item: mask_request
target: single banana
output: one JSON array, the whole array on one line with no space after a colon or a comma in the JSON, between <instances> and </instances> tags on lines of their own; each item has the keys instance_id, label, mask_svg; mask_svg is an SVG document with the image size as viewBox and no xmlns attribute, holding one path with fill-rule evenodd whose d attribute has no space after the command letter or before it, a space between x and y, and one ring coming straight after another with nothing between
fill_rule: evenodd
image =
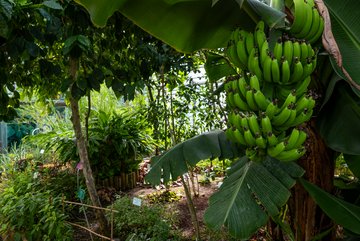
<instances>
[{"instance_id":1,"label":"single banana","mask_svg":"<svg viewBox=\"0 0 360 241\"><path fill-rule=\"evenodd\" d=\"M272 81L273 83L272 79L272 75L271 72L272 58L268 55L265 60L263 68L263 76L264 80L271 83Z\"/></svg>"},{"instance_id":2,"label":"single banana","mask_svg":"<svg viewBox=\"0 0 360 241\"><path fill-rule=\"evenodd\" d=\"M259 148L266 149L267 145L266 139L262 138L264 137L260 135L256 135L258 136L255 136L255 140L256 144Z\"/></svg>"},{"instance_id":3,"label":"single banana","mask_svg":"<svg viewBox=\"0 0 360 241\"><path fill-rule=\"evenodd\" d=\"M323 32L324 28L324 21L322 17L321 16L319 20L320 24L319 22L319 27L317 32L313 37L308 40L310 44L312 44L316 43L316 42L321 36Z\"/></svg>"},{"instance_id":4,"label":"single banana","mask_svg":"<svg viewBox=\"0 0 360 241\"><path fill-rule=\"evenodd\" d=\"M292 90L288 95L287 97L280 108L281 112L284 108L287 108L288 106L293 104L296 103L296 98L297 100L296 96Z\"/></svg>"},{"instance_id":5,"label":"single banana","mask_svg":"<svg viewBox=\"0 0 360 241\"><path fill-rule=\"evenodd\" d=\"M303 74L301 78L302 79L304 79L310 76L313 70L313 64L311 58L308 58L304 66L303 67Z\"/></svg>"},{"instance_id":6,"label":"single banana","mask_svg":"<svg viewBox=\"0 0 360 241\"><path fill-rule=\"evenodd\" d=\"M300 135L300 131L298 129L294 128L293 128L291 133L287 139L286 141L286 145L285 150L289 150L294 149L294 147Z\"/></svg>"},{"instance_id":7,"label":"single banana","mask_svg":"<svg viewBox=\"0 0 360 241\"><path fill-rule=\"evenodd\" d=\"M237 93L239 91L238 84L236 80L233 80L229 83L231 83L231 88L233 93Z\"/></svg>"},{"instance_id":8,"label":"single banana","mask_svg":"<svg viewBox=\"0 0 360 241\"><path fill-rule=\"evenodd\" d=\"M238 80L238 87L243 98L245 99L247 89L249 85L248 84L246 80L245 76L242 75Z\"/></svg>"},{"instance_id":9,"label":"single banana","mask_svg":"<svg viewBox=\"0 0 360 241\"><path fill-rule=\"evenodd\" d=\"M251 147L256 146L256 141L250 130L251 129L246 129L248 130L244 130L244 138L247 146Z\"/></svg>"},{"instance_id":10,"label":"single banana","mask_svg":"<svg viewBox=\"0 0 360 241\"><path fill-rule=\"evenodd\" d=\"M254 95L254 99L256 104L259 108L262 111L266 111L267 108L270 102L269 101L265 96L261 90L256 90L258 91L255 91Z\"/></svg>"},{"instance_id":11,"label":"single banana","mask_svg":"<svg viewBox=\"0 0 360 241\"><path fill-rule=\"evenodd\" d=\"M279 61L280 61L280 60L283 55L283 47L282 38L279 38L276 42L274 47L273 54L275 58Z\"/></svg>"},{"instance_id":12,"label":"single banana","mask_svg":"<svg viewBox=\"0 0 360 241\"><path fill-rule=\"evenodd\" d=\"M273 147L277 145L278 143L279 145L279 141L275 134L272 133L274 132L268 132L266 136L269 147Z\"/></svg>"},{"instance_id":13,"label":"single banana","mask_svg":"<svg viewBox=\"0 0 360 241\"><path fill-rule=\"evenodd\" d=\"M300 45L301 53L301 57L299 59L303 62L305 62L308 57L310 57L309 55L309 51L308 46L305 40L301 41Z\"/></svg>"},{"instance_id":14,"label":"single banana","mask_svg":"<svg viewBox=\"0 0 360 241\"><path fill-rule=\"evenodd\" d=\"M254 49L255 45L254 40L254 36L252 32L249 32L246 37L245 43L246 47L247 54L250 55L252 50Z\"/></svg>"},{"instance_id":15,"label":"single banana","mask_svg":"<svg viewBox=\"0 0 360 241\"><path fill-rule=\"evenodd\" d=\"M294 20L290 29L290 32L293 33L297 33L301 31L304 26L304 25L307 20L307 12L304 8L305 4L304 0L294 0Z\"/></svg>"},{"instance_id":16,"label":"single banana","mask_svg":"<svg viewBox=\"0 0 360 241\"><path fill-rule=\"evenodd\" d=\"M281 127L289 118L291 114L291 109L288 107L287 107L283 109L271 119L272 125L275 126L279 126Z\"/></svg>"},{"instance_id":17,"label":"single banana","mask_svg":"<svg viewBox=\"0 0 360 241\"><path fill-rule=\"evenodd\" d=\"M269 44L266 40L261 47L260 52L260 63L262 68L264 68L264 65L265 61L269 54Z\"/></svg>"},{"instance_id":18,"label":"single banana","mask_svg":"<svg viewBox=\"0 0 360 241\"><path fill-rule=\"evenodd\" d=\"M246 95L246 102L248 105L250 109L250 110L255 111L257 111L259 109L255 101L254 94L252 89L248 89L250 90L247 90Z\"/></svg>"},{"instance_id":19,"label":"single banana","mask_svg":"<svg viewBox=\"0 0 360 241\"><path fill-rule=\"evenodd\" d=\"M255 31L262 30L260 31L265 31L265 22L261 20L261 21L258 22L256 26Z\"/></svg>"},{"instance_id":20,"label":"single banana","mask_svg":"<svg viewBox=\"0 0 360 241\"><path fill-rule=\"evenodd\" d=\"M235 114L235 112L233 118L232 122L233 126L240 130L241 130L243 129L241 123L241 118L242 118L239 114Z\"/></svg>"},{"instance_id":21,"label":"single banana","mask_svg":"<svg viewBox=\"0 0 360 241\"><path fill-rule=\"evenodd\" d=\"M249 125L248 120L246 117L242 117L240 122L241 124L242 130L244 131L249 129Z\"/></svg>"},{"instance_id":22,"label":"single banana","mask_svg":"<svg viewBox=\"0 0 360 241\"><path fill-rule=\"evenodd\" d=\"M240 61L238 57L238 56L235 44L233 43L234 44L230 44L227 48L226 54L228 57L231 63L233 64L237 67L241 69L243 69L245 67Z\"/></svg>"},{"instance_id":23,"label":"single banana","mask_svg":"<svg viewBox=\"0 0 360 241\"><path fill-rule=\"evenodd\" d=\"M276 103L274 102L276 101L271 101L273 102L270 102L265 111L267 116L271 119L273 119L275 115L279 112L279 109Z\"/></svg>"},{"instance_id":24,"label":"single banana","mask_svg":"<svg viewBox=\"0 0 360 241\"><path fill-rule=\"evenodd\" d=\"M303 80L304 81L299 81L296 86L295 88L296 90L296 96L298 97L302 95L307 91L307 87L308 87L311 81L311 77L309 75L308 77Z\"/></svg>"},{"instance_id":25,"label":"single banana","mask_svg":"<svg viewBox=\"0 0 360 241\"><path fill-rule=\"evenodd\" d=\"M230 112L228 115L228 123L230 126L234 126L235 120L235 113L234 112Z\"/></svg>"},{"instance_id":26,"label":"single banana","mask_svg":"<svg viewBox=\"0 0 360 241\"><path fill-rule=\"evenodd\" d=\"M258 29L255 32L255 40L258 48L261 49L263 44L268 41L266 39L266 35L264 31L265 30Z\"/></svg>"},{"instance_id":27,"label":"single banana","mask_svg":"<svg viewBox=\"0 0 360 241\"><path fill-rule=\"evenodd\" d=\"M301 61L297 58L295 58L294 61L292 75L290 81L292 83L297 83L295 82L301 81L301 77L303 76L303 67Z\"/></svg>"},{"instance_id":28,"label":"single banana","mask_svg":"<svg viewBox=\"0 0 360 241\"><path fill-rule=\"evenodd\" d=\"M288 39L282 44L284 45L283 50L283 57L284 55L289 64L291 66L293 59L293 42L289 39Z\"/></svg>"},{"instance_id":29,"label":"single banana","mask_svg":"<svg viewBox=\"0 0 360 241\"><path fill-rule=\"evenodd\" d=\"M265 117L264 115L261 119L261 128L263 133L266 134L270 132L272 133L273 129L272 131L272 126L271 121L269 117L265 115Z\"/></svg>"},{"instance_id":30,"label":"single banana","mask_svg":"<svg viewBox=\"0 0 360 241\"><path fill-rule=\"evenodd\" d=\"M312 110L314 108L315 104L315 100L310 96L309 97L305 95L296 103L295 109L296 109L298 113L300 113L306 109L308 110Z\"/></svg>"},{"instance_id":31,"label":"single banana","mask_svg":"<svg viewBox=\"0 0 360 241\"><path fill-rule=\"evenodd\" d=\"M285 130L289 128L290 127L294 126L293 123L296 118L297 114L297 111L294 109L290 109L291 114L290 115L288 119L286 121L280 128L280 130Z\"/></svg>"},{"instance_id":32,"label":"single banana","mask_svg":"<svg viewBox=\"0 0 360 241\"><path fill-rule=\"evenodd\" d=\"M310 30L307 34L306 39L309 40L313 38L317 33L319 31L320 23L320 18L321 18L318 11L316 7L312 7L312 24Z\"/></svg>"},{"instance_id":33,"label":"single banana","mask_svg":"<svg viewBox=\"0 0 360 241\"><path fill-rule=\"evenodd\" d=\"M257 75L251 75L249 79L250 79L249 82L249 84L251 88L256 90L260 90L260 83Z\"/></svg>"},{"instance_id":34,"label":"single banana","mask_svg":"<svg viewBox=\"0 0 360 241\"><path fill-rule=\"evenodd\" d=\"M235 93L233 96L234 103L237 108L239 108L239 110L244 111L249 111L251 108L249 104L248 106L248 103L243 100L242 99L239 93Z\"/></svg>"},{"instance_id":35,"label":"single banana","mask_svg":"<svg viewBox=\"0 0 360 241\"><path fill-rule=\"evenodd\" d=\"M285 85L288 84L288 83L290 79L291 74L290 70L290 66L288 60L284 58L283 60L282 58L281 67L281 84Z\"/></svg>"},{"instance_id":36,"label":"single banana","mask_svg":"<svg viewBox=\"0 0 360 241\"><path fill-rule=\"evenodd\" d=\"M271 67L271 77L273 82L276 83L281 83L280 70L278 61L275 57L273 60L272 58Z\"/></svg>"},{"instance_id":37,"label":"single banana","mask_svg":"<svg viewBox=\"0 0 360 241\"><path fill-rule=\"evenodd\" d=\"M301 58L301 49L299 41L293 40L293 57L296 57Z\"/></svg>"},{"instance_id":38,"label":"single banana","mask_svg":"<svg viewBox=\"0 0 360 241\"><path fill-rule=\"evenodd\" d=\"M226 98L226 102L229 106L231 108L235 108L236 106L234 101L233 94L232 92L231 92L227 94Z\"/></svg>"},{"instance_id":39,"label":"single banana","mask_svg":"<svg viewBox=\"0 0 360 241\"><path fill-rule=\"evenodd\" d=\"M254 58L253 65L254 72L255 74L258 78L258 79L263 80L263 73L260 66L260 61L261 61L259 56L257 53Z\"/></svg>"},{"instance_id":40,"label":"single banana","mask_svg":"<svg viewBox=\"0 0 360 241\"><path fill-rule=\"evenodd\" d=\"M244 37L240 37L236 43L236 48L238 57L243 66L247 66L248 64L248 55L246 51L245 41Z\"/></svg>"},{"instance_id":41,"label":"single banana","mask_svg":"<svg viewBox=\"0 0 360 241\"><path fill-rule=\"evenodd\" d=\"M304 155L305 154L305 150L304 148L300 148L298 149L294 149L286 151L283 151L276 156L276 159L280 160L278 161L287 162L294 161L298 159Z\"/></svg>"},{"instance_id":42,"label":"single banana","mask_svg":"<svg viewBox=\"0 0 360 241\"><path fill-rule=\"evenodd\" d=\"M253 48L250 53L248 59L248 68L251 73L255 74L255 61L258 61L255 58L255 57L257 50L256 48Z\"/></svg>"},{"instance_id":43,"label":"single banana","mask_svg":"<svg viewBox=\"0 0 360 241\"><path fill-rule=\"evenodd\" d=\"M228 140L230 140L232 142L236 143L236 138L235 140L234 134L232 129L228 128L227 130L226 128L225 134Z\"/></svg>"},{"instance_id":44,"label":"single banana","mask_svg":"<svg viewBox=\"0 0 360 241\"><path fill-rule=\"evenodd\" d=\"M267 148L267 152L269 156L276 158L277 158L277 157L280 153L284 151L286 146L284 141L280 142L277 145L273 146Z\"/></svg>"},{"instance_id":45,"label":"single banana","mask_svg":"<svg viewBox=\"0 0 360 241\"><path fill-rule=\"evenodd\" d=\"M247 145L247 141L246 143L244 136L239 129L237 129L233 131L233 135L237 143L239 143L241 145Z\"/></svg>"},{"instance_id":46,"label":"single banana","mask_svg":"<svg viewBox=\"0 0 360 241\"><path fill-rule=\"evenodd\" d=\"M254 135L261 133L260 132L260 128L257 118L256 114L253 114L248 117L247 116L248 120L249 128Z\"/></svg>"},{"instance_id":47,"label":"single banana","mask_svg":"<svg viewBox=\"0 0 360 241\"><path fill-rule=\"evenodd\" d=\"M295 119L293 123L293 126L297 126L310 120L312 116L313 112L313 110L310 110L304 109L304 111L300 112Z\"/></svg>"}]
</instances>

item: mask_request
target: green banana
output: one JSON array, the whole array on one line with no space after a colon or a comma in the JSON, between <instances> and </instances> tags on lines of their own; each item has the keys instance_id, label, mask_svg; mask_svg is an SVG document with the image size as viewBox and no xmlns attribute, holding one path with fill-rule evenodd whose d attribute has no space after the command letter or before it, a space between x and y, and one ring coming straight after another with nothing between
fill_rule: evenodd
<instances>
[{"instance_id":1,"label":"green banana","mask_svg":"<svg viewBox=\"0 0 360 241\"><path fill-rule=\"evenodd\" d=\"M300 96L304 94L307 90L307 88L309 85L311 81L311 77L309 75L308 77L303 80L304 81L299 81L296 86L295 88L296 90L296 96Z\"/></svg>"},{"instance_id":2,"label":"green banana","mask_svg":"<svg viewBox=\"0 0 360 241\"><path fill-rule=\"evenodd\" d=\"M298 114L293 122L293 126L297 126L301 124L310 120L312 116L313 112L313 110L307 110L306 107L303 111Z\"/></svg>"},{"instance_id":3,"label":"green banana","mask_svg":"<svg viewBox=\"0 0 360 241\"><path fill-rule=\"evenodd\" d=\"M261 128L263 133L266 134L270 132L272 133L273 129L272 131L272 125L269 117L265 115L265 117L264 115L261 119Z\"/></svg>"},{"instance_id":4,"label":"green banana","mask_svg":"<svg viewBox=\"0 0 360 241\"><path fill-rule=\"evenodd\" d=\"M265 31L265 25L264 21L259 21L256 26L255 31L262 30L260 31Z\"/></svg>"},{"instance_id":5,"label":"green banana","mask_svg":"<svg viewBox=\"0 0 360 241\"><path fill-rule=\"evenodd\" d=\"M312 24L310 29L306 36L306 39L309 40L315 36L319 29L320 25L320 16L318 11L316 7L312 7Z\"/></svg>"},{"instance_id":6,"label":"green banana","mask_svg":"<svg viewBox=\"0 0 360 241\"><path fill-rule=\"evenodd\" d=\"M242 145L247 145L247 141L246 143L244 136L240 131L241 130L238 129L234 130L233 135L237 143L241 144Z\"/></svg>"},{"instance_id":7,"label":"green banana","mask_svg":"<svg viewBox=\"0 0 360 241\"><path fill-rule=\"evenodd\" d=\"M266 39L266 35L264 31L265 30L258 29L255 32L255 40L258 48L261 49L263 44L268 41Z\"/></svg>"},{"instance_id":8,"label":"green banana","mask_svg":"<svg viewBox=\"0 0 360 241\"><path fill-rule=\"evenodd\" d=\"M243 69L245 67L240 61L238 57L237 50L236 51L236 46L233 44L232 44L227 47L226 55L228 56L228 57L231 63L232 63L237 67L241 69Z\"/></svg>"},{"instance_id":9,"label":"green banana","mask_svg":"<svg viewBox=\"0 0 360 241\"><path fill-rule=\"evenodd\" d=\"M271 77L273 82L276 83L281 83L280 70L278 61L275 57L273 60L272 58L271 67Z\"/></svg>"},{"instance_id":10,"label":"green banana","mask_svg":"<svg viewBox=\"0 0 360 241\"><path fill-rule=\"evenodd\" d=\"M290 29L290 32L294 34L300 32L304 26L305 22L307 21L307 12L304 7L306 5L304 1L305 0L294 0L294 20Z\"/></svg>"},{"instance_id":11,"label":"green banana","mask_svg":"<svg viewBox=\"0 0 360 241\"><path fill-rule=\"evenodd\" d=\"M304 143L306 141L307 135L304 131L299 131L299 135L298 138L294 144L293 144L291 149L300 148Z\"/></svg>"},{"instance_id":12,"label":"green banana","mask_svg":"<svg viewBox=\"0 0 360 241\"><path fill-rule=\"evenodd\" d=\"M241 120L241 116L239 114L235 114L235 112L233 118L232 122L233 126L240 130L242 130Z\"/></svg>"},{"instance_id":13,"label":"green banana","mask_svg":"<svg viewBox=\"0 0 360 241\"><path fill-rule=\"evenodd\" d=\"M295 83L299 81L301 81L301 77L303 76L303 67L301 62L298 58L294 58L294 61L292 75L290 81L291 83Z\"/></svg>"},{"instance_id":14,"label":"green banana","mask_svg":"<svg viewBox=\"0 0 360 241\"><path fill-rule=\"evenodd\" d=\"M271 83L272 81L273 83L272 79L271 68L272 62L272 58L268 55L265 60L263 68L263 76L264 80Z\"/></svg>"},{"instance_id":15,"label":"green banana","mask_svg":"<svg viewBox=\"0 0 360 241\"><path fill-rule=\"evenodd\" d=\"M226 93L228 93L232 91L231 81L226 81L224 84L224 89Z\"/></svg>"},{"instance_id":16,"label":"green banana","mask_svg":"<svg viewBox=\"0 0 360 241\"><path fill-rule=\"evenodd\" d=\"M268 132L266 138L267 136L267 140L269 147L277 146L275 145L279 144L279 141L275 134L271 133L273 132Z\"/></svg>"},{"instance_id":17,"label":"green banana","mask_svg":"<svg viewBox=\"0 0 360 241\"><path fill-rule=\"evenodd\" d=\"M259 108L261 111L265 111L267 108L270 102L269 101L265 96L261 90L256 90L258 91L255 91L254 95L254 99L256 104Z\"/></svg>"},{"instance_id":18,"label":"green banana","mask_svg":"<svg viewBox=\"0 0 360 241\"><path fill-rule=\"evenodd\" d=\"M273 102L270 102L265 111L267 116L271 119L275 117L274 116L279 112L279 109L276 103L274 102L276 101L271 101Z\"/></svg>"},{"instance_id":19,"label":"green banana","mask_svg":"<svg viewBox=\"0 0 360 241\"><path fill-rule=\"evenodd\" d=\"M243 135L247 146L251 147L256 146L256 141L250 130L251 129L246 129L248 130L244 130L244 134Z\"/></svg>"},{"instance_id":20,"label":"green banana","mask_svg":"<svg viewBox=\"0 0 360 241\"><path fill-rule=\"evenodd\" d=\"M319 39L323 32L324 28L324 21L322 17L320 17L319 22L320 22L319 25L317 33L311 38L308 40L310 44L312 44L317 43L315 42Z\"/></svg>"},{"instance_id":21,"label":"green banana","mask_svg":"<svg viewBox=\"0 0 360 241\"><path fill-rule=\"evenodd\" d=\"M285 150L289 150L294 149L294 147L300 135L300 131L298 129L294 128L289 136L286 141L286 145Z\"/></svg>"},{"instance_id":22,"label":"green banana","mask_svg":"<svg viewBox=\"0 0 360 241\"><path fill-rule=\"evenodd\" d=\"M235 113L231 112L228 114L228 124L230 124L230 126L234 126L235 122Z\"/></svg>"},{"instance_id":23,"label":"green banana","mask_svg":"<svg viewBox=\"0 0 360 241\"><path fill-rule=\"evenodd\" d=\"M296 103L296 98L297 100L296 96L292 90L288 95L287 97L280 108L280 110L282 110L287 107L295 103Z\"/></svg>"},{"instance_id":24,"label":"green banana","mask_svg":"<svg viewBox=\"0 0 360 241\"><path fill-rule=\"evenodd\" d=\"M263 137L264 136L259 135L255 137L256 146L258 146L260 148L265 149L267 146L266 138L265 140Z\"/></svg>"},{"instance_id":25,"label":"green banana","mask_svg":"<svg viewBox=\"0 0 360 241\"><path fill-rule=\"evenodd\" d=\"M260 66L260 60L261 62L259 55L257 55L259 54L255 55L253 62L253 67L255 75L261 80L263 80L263 73Z\"/></svg>"},{"instance_id":26,"label":"green banana","mask_svg":"<svg viewBox=\"0 0 360 241\"><path fill-rule=\"evenodd\" d=\"M296 57L301 58L301 49L299 41L294 40L293 43L293 57Z\"/></svg>"},{"instance_id":27,"label":"green banana","mask_svg":"<svg viewBox=\"0 0 360 241\"><path fill-rule=\"evenodd\" d=\"M298 159L304 155L305 154L305 150L304 148L300 148L298 149L294 149L286 151L283 151L276 156L276 159L280 160L278 161L287 162L294 161Z\"/></svg>"},{"instance_id":28,"label":"green banana","mask_svg":"<svg viewBox=\"0 0 360 241\"><path fill-rule=\"evenodd\" d=\"M313 23L312 14L312 8L307 4L305 4L304 7L304 11L306 11L306 18L303 24L302 29L299 33L294 34L294 36L300 39L302 39L306 38L307 35L311 29L312 21Z\"/></svg>"},{"instance_id":29,"label":"green banana","mask_svg":"<svg viewBox=\"0 0 360 241\"><path fill-rule=\"evenodd\" d=\"M283 56L283 47L282 38L279 38L276 42L274 47L273 54L275 58L279 61L280 61L282 56Z\"/></svg>"},{"instance_id":30,"label":"green banana","mask_svg":"<svg viewBox=\"0 0 360 241\"><path fill-rule=\"evenodd\" d=\"M314 108L315 104L315 100L310 96L309 97L305 95L301 97L298 102L296 102L295 108L298 113L300 113L306 109L308 110L312 110Z\"/></svg>"},{"instance_id":31,"label":"green banana","mask_svg":"<svg viewBox=\"0 0 360 241\"><path fill-rule=\"evenodd\" d=\"M241 124L242 130L244 130L244 131L249 129L249 125L248 120L246 117L242 117L240 122Z\"/></svg>"},{"instance_id":32,"label":"green banana","mask_svg":"<svg viewBox=\"0 0 360 241\"><path fill-rule=\"evenodd\" d=\"M311 75L311 74L313 70L313 64L311 58L308 58L305 65L303 67L303 74L301 78L302 79L304 79Z\"/></svg>"},{"instance_id":33,"label":"green banana","mask_svg":"<svg viewBox=\"0 0 360 241\"><path fill-rule=\"evenodd\" d=\"M308 46L305 40L301 41L300 45L301 53L301 57L299 59L303 62L305 62L308 57L310 57L309 55L309 51Z\"/></svg>"},{"instance_id":34,"label":"green banana","mask_svg":"<svg viewBox=\"0 0 360 241\"><path fill-rule=\"evenodd\" d=\"M260 90L260 83L257 75L251 75L250 77L249 84L251 88L256 90Z\"/></svg>"},{"instance_id":35,"label":"green banana","mask_svg":"<svg viewBox=\"0 0 360 241\"><path fill-rule=\"evenodd\" d=\"M246 51L245 41L244 37L240 37L236 43L236 47L237 53L239 60L242 64L243 66L247 66L248 64L248 55Z\"/></svg>"},{"instance_id":36,"label":"green banana","mask_svg":"<svg viewBox=\"0 0 360 241\"><path fill-rule=\"evenodd\" d=\"M226 99L226 103L232 108L236 107L233 96L233 93L231 92L227 94Z\"/></svg>"},{"instance_id":37,"label":"green banana","mask_svg":"<svg viewBox=\"0 0 360 241\"><path fill-rule=\"evenodd\" d=\"M249 85L248 84L244 76L240 76L240 78L238 80L238 87L242 96L244 97L242 98L245 98L247 89Z\"/></svg>"},{"instance_id":38,"label":"green banana","mask_svg":"<svg viewBox=\"0 0 360 241\"><path fill-rule=\"evenodd\" d=\"M250 115L247 119L248 119L248 122L249 128L254 135L260 133L260 128L257 118L256 114L254 114Z\"/></svg>"},{"instance_id":39,"label":"green banana","mask_svg":"<svg viewBox=\"0 0 360 241\"><path fill-rule=\"evenodd\" d=\"M279 126L281 127L287 121L291 114L291 109L289 107L285 107L287 108L284 108L277 114L273 117L271 121L273 126Z\"/></svg>"},{"instance_id":40,"label":"green banana","mask_svg":"<svg viewBox=\"0 0 360 241\"><path fill-rule=\"evenodd\" d=\"M264 65L265 61L269 54L269 44L266 40L261 47L260 52L260 63L262 68L264 68Z\"/></svg>"},{"instance_id":41,"label":"green banana","mask_svg":"<svg viewBox=\"0 0 360 241\"><path fill-rule=\"evenodd\" d=\"M277 158L277 157L280 153L284 151L286 146L284 141L280 142L277 145L273 146L267 148L267 152L269 156L276 158Z\"/></svg>"},{"instance_id":42,"label":"green banana","mask_svg":"<svg viewBox=\"0 0 360 241\"><path fill-rule=\"evenodd\" d=\"M294 109L290 109L291 114L290 115L288 119L286 121L281 127L280 129L283 130L285 130L289 128L290 127L294 126L293 123L296 118L297 114L297 111Z\"/></svg>"},{"instance_id":43,"label":"green banana","mask_svg":"<svg viewBox=\"0 0 360 241\"><path fill-rule=\"evenodd\" d=\"M236 80L233 80L229 83L231 83L231 86L232 92L237 93L239 90L238 85Z\"/></svg>"},{"instance_id":44,"label":"green banana","mask_svg":"<svg viewBox=\"0 0 360 241\"><path fill-rule=\"evenodd\" d=\"M291 74L290 71L290 66L288 60L284 58L283 60L282 58L281 67L281 84L285 85L288 84L288 83L290 79Z\"/></svg>"},{"instance_id":45,"label":"green banana","mask_svg":"<svg viewBox=\"0 0 360 241\"><path fill-rule=\"evenodd\" d=\"M237 108L239 108L239 110L244 111L249 111L251 108L249 104L243 100L242 99L239 93L235 93L233 96L234 103Z\"/></svg>"},{"instance_id":46,"label":"green banana","mask_svg":"<svg viewBox=\"0 0 360 241\"><path fill-rule=\"evenodd\" d=\"M254 49L255 45L254 40L254 36L252 32L248 32L246 37L245 42L246 50L248 55L251 55L251 51Z\"/></svg>"},{"instance_id":47,"label":"green banana","mask_svg":"<svg viewBox=\"0 0 360 241\"><path fill-rule=\"evenodd\" d=\"M236 143L236 138L235 140L234 134L232 129L228 128L227 130L226 128L225 134L228 140L230 140L232 142Z\"/></svg>"},{"instance_id":48,"label":"green banana","mask_svg":"<svg viewBox=\"0 0 360 241\"><path fill-rule=\"evenodd\" d=\"M289 64L290 65L292 64L293 56L293 42L289 39L288 39L282 44L284 45L283 50L283 57L284 55Z\"/></svg>"},{"instance_id":49,"label":"green banana","mask_svg":"<svg viewBox=\"0 0 360 241\"><path fill-rule=\"evenodd\" d=\"M248 90L247 90L246 94L245 98L246 96L246 102L248 105L250 109L250 110L257 111L259 109L255 101L254 94L252 89Z\"/></svg>"},{"instance_id":50,"label":"green banana","mask_svg":"<svg viewBox=\"0 0 360 241\"><path fill-rule=\"evenodd\" d=\"M250 53L248 57L248 68L251 73L255 74L255 61L259 61L255 59L255 55L257 55L257 49L255 48L253 48Z\"/></svg>"}]
</instances>

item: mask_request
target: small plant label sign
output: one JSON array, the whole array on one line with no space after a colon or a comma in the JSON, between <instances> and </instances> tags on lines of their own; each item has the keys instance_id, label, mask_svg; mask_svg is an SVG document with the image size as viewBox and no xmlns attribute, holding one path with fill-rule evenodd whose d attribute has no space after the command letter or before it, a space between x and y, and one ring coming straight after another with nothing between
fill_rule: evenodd
<instances>
[{"instance_id":1,"label":"small plant label sign","mask_svg":"<svg viewBox=\"0 0 360 241\"><path fill-rule=\"evenodd\" d=\"M141 206L142 200L140 198L134 197L132 203L134 204L132 205Z\"/></svg>"}]
</instances>

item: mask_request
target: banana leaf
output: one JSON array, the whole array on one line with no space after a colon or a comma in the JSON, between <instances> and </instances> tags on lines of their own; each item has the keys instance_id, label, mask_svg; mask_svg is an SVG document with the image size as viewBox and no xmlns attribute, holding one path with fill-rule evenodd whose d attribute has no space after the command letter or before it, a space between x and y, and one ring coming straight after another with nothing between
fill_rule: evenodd
<instances>
[{"instance_id":1,"label":"banana leaf","mask_svg":"<svg viewBox=\"0 0 360 241\"><path fill-rule=\"evenodd\" d=\"M315 201L326 214L338 224L351 231L357 234L360 234L360 207L353 204L349 203L326 192L320 188L313 184L302 179L300 179L300 182L303 186L309 193Z\"/></svg>"},{"instance_id":2,"label":"banana leaf","mask_svg":"<svg viewBox=\"0 0 360 241\"><path fill-rule=\"evenodd\" d=\"M209 208L205 211L204 219L207 225L211 228L217 230L221 229L224 224L227 227L230 233L234 236L241 239L248 239L257 229L266 224L270 216L275 216L279 214L279 210L287 201L290 196L290 189L295 183L294 179L302 176L305 171L294 162L288 163L282 163L274 159L268 157L264 162L260 163L249 161L246 157L242 157L239 161L235 162L229 171L228 176L221 185L220 190L211 196L209 202Z\"/></svg>"},{"instance_id":3,"label":"banana leaf","mask_svg":"<svg viewBox=\"0 0 360 241\"><path fill-rule=\"evenodd\" d=\"M227 140L224 132L220 130L208 132L197 136L178 144L160 156L153 157L151 169L146 176L146 180L155 185L159 184L162 177L167 183L172 177L175 178L188 172L188 165L195 166L198 161L215 158L226 159L231 159L244 154L243 150L239 149Z\"/></svg>"},{"instance_id":4,"label":"banana leaf","mask_svg":"<svg viewBox=\"0 0 360 241\"><path fill-rule=\"evenodd\" d=\"M344 154L344 158L346 162L346 163L353 174L358 178L360 178L360 155L352 155Z\"/></svg>"}]
</instances>

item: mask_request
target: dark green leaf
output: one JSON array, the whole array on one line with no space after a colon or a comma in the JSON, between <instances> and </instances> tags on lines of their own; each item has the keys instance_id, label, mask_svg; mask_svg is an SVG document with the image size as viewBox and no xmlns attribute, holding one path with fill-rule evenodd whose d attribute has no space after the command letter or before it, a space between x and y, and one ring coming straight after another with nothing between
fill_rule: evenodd
<instances>
[{"instance_id":1,"label":"dark green leaf","mask_svg":"<svg viewBox=\"0 0 360 241\"><path fill-rule=\"evenodd\" d=\"M267 222L269 216L273 216L279 214L279 208L285 204L290 196L289 190L295 183L294 178L298 178L303 174L303 170L295 163L284 164L274 159L268 158L262 163L258 163L250 161L245 157L243 157L231 167L227 177L217 193L210 197L209 206L204 215L205 222L213 229L220 229L224 224L228 228L231 234L242 239L248 239L256 230ZM288 170L294 170L296 169L294 177L286 171ZM267 168L271 166L271 171ZM289 168L284 167L289 166Z\"/></svg>"},{"instance_id":2,"label":"dark green leaf","mask_svg":"<svg viewBox=\"0 0 360 241\"><path fill-rule=\"evenodd\" d=\"M344 154L344 158L348 166L351 171L356 177L360 178L360 156L358 155L352 155Z\"/></svg>"},{"instance_id":3,"label":"dark green leaf","mask_svg":"<svg viewBox=\"0 0 360 241\"><path fill-rule=\"evenodd\" d=\"M285 21L286 14L283 12L273 8L266 4L260 1L256 0L247 0L249 4L255 11L258 15L262 17L262 19L266 24L272 28L281 28L285 27Z\"/></svg>"},{"instance_id":4,"label":"dark green leaf","mask_svg":"<svg viewBox=\"0 0 360 241\"><path fill-rule=\"evenodd\" d=\"M338 82L330 99L321 111L318 117L318 127L322 136L329 147L339 152L346 153L344 154L360 155L360 113L360 99L344 81Z\"/></svg>"},{"instance_id":5,"label":"dark green leaf","mask_svg":"<svg viewBox=\"0 0 360 241\"><path fill-rule=\"evenodd\" d=\"M343 200L331 195L315 185L310 183L306 180L300 179L300 182L309 193L315 201L326 214L338 224L351 231L357 234L360 234L360 207L344 201Z\"/></svg>"},{"instance_id":6,"label":"dark green leaf","mask_svg":"<svg viewBox=\"0 0 360 241\"><path fill-rule=\"evenodd\" d=\"M104 26L107 20L114 11L118 10L128 18L134 22L143 29L178 50L184 52L192 52L204 48L212 49L226 46L232 30L236 27L242 27L246 29L253 29L255 24L244 10L239 8L238 2L234 0L218 1L213 7L211 0L174 1L162 0L149 0L145 1L137 0L105 0L101 1L91 0L77 0L80 4L84 5L89 12L91 16L92 21L98 25Z\"/></svg>"}]
</instances>

